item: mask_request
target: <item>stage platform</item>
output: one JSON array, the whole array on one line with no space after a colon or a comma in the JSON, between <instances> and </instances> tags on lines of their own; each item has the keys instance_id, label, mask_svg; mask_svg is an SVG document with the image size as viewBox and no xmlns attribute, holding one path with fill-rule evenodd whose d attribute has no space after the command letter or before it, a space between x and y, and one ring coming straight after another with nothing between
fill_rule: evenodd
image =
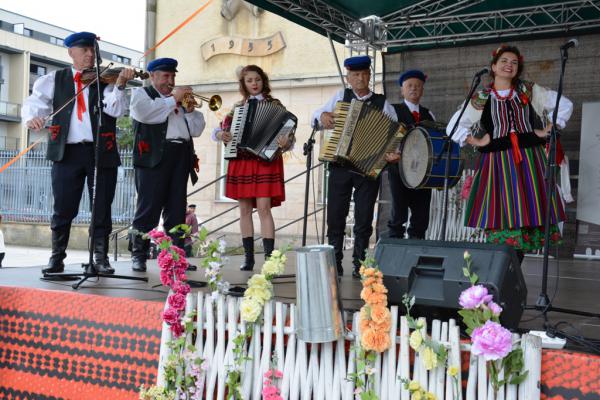
<instances>
[{"instance_id":1,"label":"stage platform","mask_svg":"<svg viewBox=\"0 0 600 400\"><path fill-rule=\"evenodd\" d=\"M600 261L590 261L575 259L551 259L549 265L548 293L554 307L594 313L600 313ZM117 274L135 276L148 276L149 283L127 280L105 278L89 280L77 291L81 293L163 302L166 298L167 292L160 282L156 260L148 260L148 270L145 274L132 272L129 261L113 262ZM37 267L0 268L0 285L74 292L71 286L72 282L52 282L40 280L42 266ZM551 324L565 322L558 327L565 330L571 334L600 340L600 320L592 318L556 312L548 312L548 317ZM360 297L361 286L359 281L352 278L351 253L346 251L344 261L344 273L339 286L344 308L356 311L362 304ZM528 256L524 259L522 267L528 291L528 304L534 305L541 288L542 258ZM223 268L223 278L230 282L232 286L244 285L252 273L239 271L238 267L242 262L242 256L231 256L228 265ZM287 303L295 302L296 290L294 278L277 279L274 284L276 300ZM543 330L543 318L538 310L526 310L523 314L519 328L523 330L537 329ZM288 261L285 274L295 274L296 256L292 250L288 255ZM198 271L187 273L191 281L205 281L200 267ZM68 265L65 272L79 272L82 268L78 265ZM586 351L580 347L571 347L575 344L570 342L568 347ZM191 259L191 264L199 264L199 259ZM262 260L262 255L257 255L257 261ZM258 262L255 271L261 270ZM194 290L207 290L202 287Z\"/></svg>"}]
</instances>

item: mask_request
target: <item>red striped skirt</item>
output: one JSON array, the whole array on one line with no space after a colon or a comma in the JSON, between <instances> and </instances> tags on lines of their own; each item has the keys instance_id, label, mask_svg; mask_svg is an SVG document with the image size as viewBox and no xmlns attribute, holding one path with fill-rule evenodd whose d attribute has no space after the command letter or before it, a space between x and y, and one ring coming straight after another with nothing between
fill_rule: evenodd
<instances>
[{"instance_id":1,"label":"red striped skirt","mask_svg":"<svg viewBox=\"0 0 600 400\"><path fill-rule=\"evenodd\" d=\"M237 200L242 199L253 199L253 206L256 207L256 198L271 198L271 206L274 207L280 206L285 199L284 178L283 161L281 155L271 162L267 162L251 155L229 160L226 182L225 195L229 198Z\"/></svg>"}]
</instances>

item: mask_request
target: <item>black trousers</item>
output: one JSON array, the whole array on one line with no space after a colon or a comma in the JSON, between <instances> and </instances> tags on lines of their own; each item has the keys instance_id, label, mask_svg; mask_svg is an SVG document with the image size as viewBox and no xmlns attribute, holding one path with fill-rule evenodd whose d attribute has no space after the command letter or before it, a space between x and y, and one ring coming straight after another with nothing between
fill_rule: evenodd
<instances>
[{"instance_id":1,"label":"black trousers","mask_svg":"<svg viewBox=\"0 0 600 400\"><path fill-rule=\"evenodd\" d=\"M135 216L132 224L134 229L146 233L158 225L162 212L164 229L167 233L172 227L185 223L187 186L190 164L190 144L184 143L166 142L160 163L153 168L135 167L135 179L138 198Z\"/></svg>"},{"instance_id":2,"label":"black trousers","mask_svg":"<svg viewBox=\"0 0 600 400\"><path fill-rule=\"evenodd\" d=\"M51 179L54 202L53 213L51 220L51 230L56 231L69 231L72 221L77 216L84 187L86 181L90 199L92 199L92 193L94 169L94 146L91 142L84 144L66 144L63 161L53 163L51 171ZM103 168L98 169L96 191L96 204L94 226L94 238L107 237L112 230L111 207L115 192L117 173L117 167Z\"/></svg>"},{"instance_id":3,"label":"black trousers","mask_svg":"<svg viewBox=\"0 0 600 400\"><path fill-rule=\"evenodd\" d=\"M390 237L403 238L406 230L404 226L408 219L408 213L409 207L411 212L410 223L408 230L408 234L410 238L424 239L428 226L430 213L431 189L413 189L406 187L400 176L399 168L397 164L390 164L387 166L389 185L392 198L391 218L388 222Z\"/></svg>"},{"instance_id":4,"label":"black trousers","mask_svg":"<svg viewBox=\"0 0 600 400\"><path fill-rule=\"evenodd\" d=\"M335 248L336 262L340 267L343 256L343 243L347 217L353 188L354 190L354 218L355 222L353 230L355 239L353 253L353 263L356 267L360 266L360 261L365 258L365 252L368 248L369 240L373 230L372 225L375 204L378 194L380 181L367 178L346 167L330 164L329 168L327 216L327 235L329 244Z\"/></svg>"}]
</instances>

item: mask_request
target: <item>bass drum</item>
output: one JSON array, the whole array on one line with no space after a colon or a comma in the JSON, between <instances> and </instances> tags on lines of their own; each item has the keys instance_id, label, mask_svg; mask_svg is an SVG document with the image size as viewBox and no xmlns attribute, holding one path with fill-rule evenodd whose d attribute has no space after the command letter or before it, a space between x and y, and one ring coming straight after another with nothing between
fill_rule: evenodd
<instances>
[{"instance_id":1,"label":"bass drum","mask_svg":"<svg viewBox=\"0 0 600 400\"><path fill-rule=\"evenodd\" d=\"M425 188L440 189L444 188L444 177L447 158L446 152L438 161L439 154L444 150L444 145L447 139L446 132L446 125L441 123L427 121L423 121L406 135L401 146L401 159L398 164L401 178L407 187L417 189ZM450 140L451 155L448 186L452 187L457 184L461 177L463 166L463 162L460 156L460 145Z\"/></svg>"}]
</instances>

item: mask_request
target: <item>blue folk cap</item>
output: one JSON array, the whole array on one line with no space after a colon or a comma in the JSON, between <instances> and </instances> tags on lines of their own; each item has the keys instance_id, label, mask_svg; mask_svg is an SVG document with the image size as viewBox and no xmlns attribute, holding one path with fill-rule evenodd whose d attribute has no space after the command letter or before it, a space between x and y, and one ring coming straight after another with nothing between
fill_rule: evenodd
<instances>
[{"instance_id":1,"label":"blue folk cap","mask_svg":"<svg viewBox=\"0 0 600 400\"><path fill-rule=\"evenodd\" d=\"M344 67L349 70L361 70L368 69L371 65L371 60L369 56L356 56L345 59L344 63Z\"/></svg>"},{"instance_id":2,"label":"blue folk cap","mask_svg":"<svg viewBox=\"0 0 600 400\"><path fill-rule=\"evenodd\" d=\"M68 36L64 40L64 45L69 48L74 47L90 47L94 45L94 41L96 38L96 34L89 32L77 32L79 33L74 33Z\"/></svg>"},{"instance_id":3,"label":"blue folk cap","mask_svg":"<svg viewBox=\"0 0 600 400\"><path fill-rule=\"evenodd\" d=\"M147 67L147 71L152 72L157 71L178 72L176 68L178 64L177 60L170 58L158 58L148 63Z\"/></svg>"},{"instance_id":4,"label":"blue folk cap","mask_svg":"<svg viewBox=\"0 0 600 400\"><path fill-rule=\"evenodd\" d=\"M419 70L414 69L412 70L408 70L401 74L398 81L400 86L402 86L403 82L408 79L412 78L416 78L426 83L427 77L423 72Z\"/></svg>"}]
</instances>

